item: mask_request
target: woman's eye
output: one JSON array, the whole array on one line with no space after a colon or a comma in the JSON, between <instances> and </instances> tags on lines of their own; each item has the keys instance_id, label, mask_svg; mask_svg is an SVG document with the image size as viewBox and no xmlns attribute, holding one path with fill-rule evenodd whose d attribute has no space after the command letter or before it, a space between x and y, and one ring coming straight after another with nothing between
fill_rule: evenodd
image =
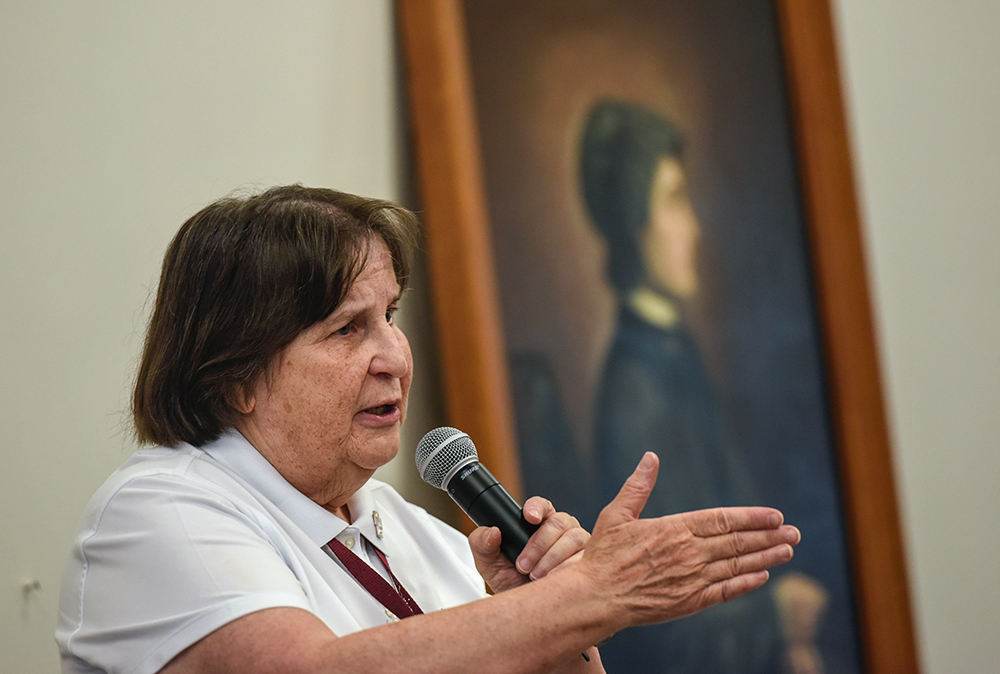
<instances>
[{"instance_id":1,"label":"woman's eye","mask_svg":"<svg viewBox=\"0 0 1000 674\"><path fill-rule=\"evenodd\" d=\"M336 335L345 336L349 334L351 330L353 323L349 323L332 333L332 334Z\"/></svg>"},{"instance_id":2,"label":"woman's eye","mask_svg":"<svg viewBox=\"0 0 1000 674\"><path fill-rule=\"evenodd\" d=\"M392 324L394 323L394 315L398 309L395 307L391 307L386 311L385 318L387 323Z\"/></svg>"}]
</instances>

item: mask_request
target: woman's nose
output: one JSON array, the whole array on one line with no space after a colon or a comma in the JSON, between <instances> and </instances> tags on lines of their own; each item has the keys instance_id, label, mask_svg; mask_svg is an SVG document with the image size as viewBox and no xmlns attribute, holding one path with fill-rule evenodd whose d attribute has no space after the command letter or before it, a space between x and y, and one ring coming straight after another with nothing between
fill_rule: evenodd
<instances>
[{"instance_id":1,"label":"woman's nose","mask_svg":"<svg viewBox=\"0 0 1000 674\"><path fill-rule=\"evenodd\" d=\"M400 378L408 374L410 366L409 347L406 338L399 329L387 324L380 329L377 338L378 342L374 356L371 361L370 370L371 374L387 374L395 378Z\"/></svg>"}]
</instances>

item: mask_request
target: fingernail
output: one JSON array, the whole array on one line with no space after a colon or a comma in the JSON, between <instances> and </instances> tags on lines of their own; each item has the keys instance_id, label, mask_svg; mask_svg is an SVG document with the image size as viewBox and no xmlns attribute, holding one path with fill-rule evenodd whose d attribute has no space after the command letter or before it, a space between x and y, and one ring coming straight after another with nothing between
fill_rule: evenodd
<instances>
[{"instance_id":1,"label":"fingernail","mask_svg":"<svg viewBox=\"0 0 1000 674\"><path fill-rule=\"evenodd\" d=\"M652 453L648 452L644 454L644 455L638 467L643 470L649 470L653 468L654 458Z\"/></svg>"},{"instance_id":2,"label":"fingernail","mask_svg":"<svg viewBox=\"0 0 1000 674\"><path fill-rule=\"evenodd\" d=\"M529 559L525 557L519 557L516 563L516 567L518 571L522 574L527 575L531 569L531 563Z\"/></svg>"},{"instance_id":3,"label":"fingernail","mask_svg":"<svg viewBox=\"0 0 1000 674\"><path fill-rule=\"evenodd\" d=\"M540 514L535 507L529 507L525 509L525 514L535 519L540 518Z\"/></svg>"},{"instance_id":4,"label":"fingernail","mask_svg":"<svg viewBox=\"0 0 1000 674\"><path fill-rule=\"evenodd\" d=\"M790 544L798 544L801 540L801 534L799 530L795 527L790 527L786 534L786 538Z\"/></svg>"},{"instance_id":5,"label":"fingernail","mask_svg":"<svg viewBox=\"0 0 1000 674\"><path fill-rule=\"evenodd\" d=\"M781 525L783 521L783 516L779 513L774 513L769 516L768 521L769 526L773 528L777 527Z\"/></svg>"}]
</instances>

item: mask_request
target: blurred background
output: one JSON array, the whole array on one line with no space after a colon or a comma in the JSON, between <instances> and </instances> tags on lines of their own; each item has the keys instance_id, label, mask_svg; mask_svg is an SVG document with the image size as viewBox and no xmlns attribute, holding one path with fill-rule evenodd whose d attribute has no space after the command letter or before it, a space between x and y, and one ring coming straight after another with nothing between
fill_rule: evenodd
<instances>
[{"instance_id":1,"label":"blurred background","mask_svg":"<svg viewBox=\"0 0 1000 674\"><path fill-rule=\"evenodd\" d=\"M33 674L59 671L53 633L62 567L79 514L96 487L133 450L123 412L163 251L179 224L207 203L237 188L301 182L416 204L409 161L405 100L391 1L386 0L274 3L232 1L155 3L6 0L0 21L0 535L0 672ZM1000 550L994 513L1000 511L1000 355L1000 124L1000 5L973 0L924 0L904 6L884 0L833 0L895 461L919 648L926 673L938 674L994 672L1000 649L994 633L1000 620ZM400 314L418 363L402 454L381 473L405 495L448 517L450 508L422 486L411 467L413 446L425 431L443 422L425 274L421 270Z\"/></svg>"}]
</instances>

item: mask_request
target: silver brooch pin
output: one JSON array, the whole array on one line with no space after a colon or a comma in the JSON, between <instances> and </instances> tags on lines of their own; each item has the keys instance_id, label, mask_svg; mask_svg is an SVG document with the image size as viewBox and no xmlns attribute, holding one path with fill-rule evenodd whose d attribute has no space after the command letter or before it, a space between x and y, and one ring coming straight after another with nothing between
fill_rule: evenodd
<instances>
[{"instance_id":1,"label":"silver brooch pin","mask_svg":"<svg viewBox=\"0 0 1000 674\"><path fill-rule=\"evenodd\" d=\"M372 518L377 538L382 539L383 537L383 526L381 518L377 511L372 511Z\"/></svg>"}]
</instances>

